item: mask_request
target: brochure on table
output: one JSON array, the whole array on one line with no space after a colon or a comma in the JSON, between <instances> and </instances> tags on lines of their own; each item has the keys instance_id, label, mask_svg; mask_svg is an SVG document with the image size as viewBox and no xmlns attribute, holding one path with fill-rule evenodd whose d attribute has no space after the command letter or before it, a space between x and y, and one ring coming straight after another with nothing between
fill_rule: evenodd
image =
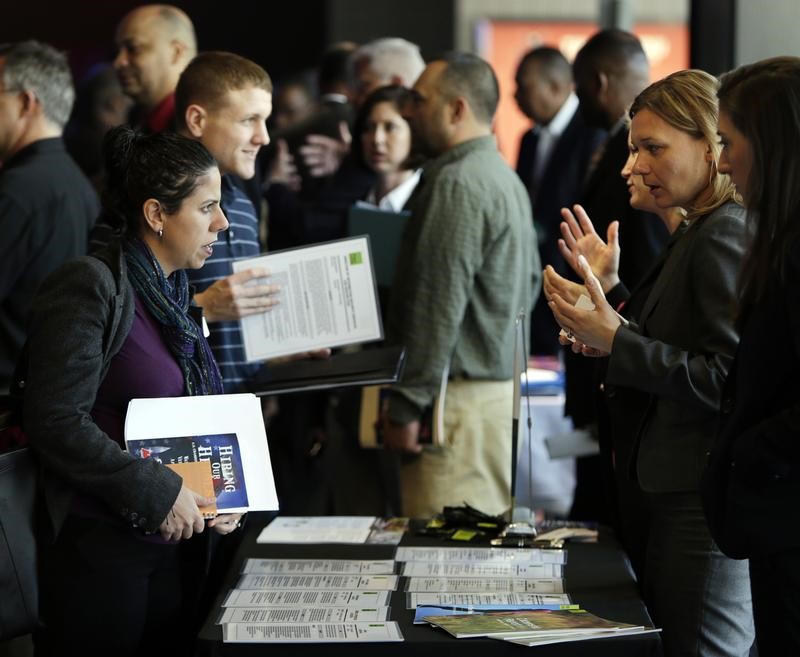
<instances>
[{"instance_id":1,"label":"brochure on table","mask_svg":"<svg viewBox=\"0 0 800 657\"><path fill-rule=\"evenodd\" d=\"M269 283L280 286L280 302L267 312L243 317L241 324L247 361L263 360L285 355L382 339L383 335L371 254L368 238L362 236L276 252L233 262L233 271L238 272L256 267L266 268L270 273L268 278L255 280L251 284Z\"/></svg>"},{"instance_id":2,"label":"brochure on table","mask_svg":"<svg viewBox=\"0 0 800 657\"><path fill-rule=\"evenodd\" d=\"M227 513L279 509L259 398L251 394L236 394L130 400L125 423L125 439L130 451L143 457L156 458L166 463L173 458L179 462L210 461L218 511ZM226 499L231 500L230 506L222 503Z\"/></svg>"}]
</instances>

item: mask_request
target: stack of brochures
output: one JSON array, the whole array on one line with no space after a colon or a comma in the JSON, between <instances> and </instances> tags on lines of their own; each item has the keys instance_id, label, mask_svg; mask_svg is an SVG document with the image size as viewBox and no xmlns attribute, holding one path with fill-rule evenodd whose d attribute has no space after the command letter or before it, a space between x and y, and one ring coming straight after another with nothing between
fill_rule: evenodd
<instances>
[{"instance_id":1,"label":"stack of brochures","mask_svg":"<svg viewBox=\"0 0 800 657\"><path fill-rule=\"evenodd\" d=\"M654 632L655 628L615 622L597 617L574 605L564 589L563 569L566 562L566 552L562 550L542 549L474 548L426 548L400 547L395 558L404 563L400 573L406 577L407 607L415 610L415 624L430 624L444 629L457 638L488 637L531 645Z\"/></svg>"},{"instance_id":2,"label":"stack of brochures","mask_svg":"<svg viewBox=\"0 0 800 657\"><path fill-rule=\"evenodd\" d=\"M218 622L222 627L223 641L232 643L337 642L394 642L403 640L398 624L389 620L389 599L398 584L394 560L364 561L354 560L278 559L249 559L244 562L241 576L236 587L227 594Z\"/></svg>"},{"instance_id":3,"label":"stack of brochures","mask_svg":"<svg viewBox=\"0 0 800 657\"><path fill-rule=\"evenodd\" d=\"M448 632L457 638L487 637L529 646L572 641L608 638L647 633L660 631L653 627L639 626L604 619L578 608L556 609L496 611L486 611L436 616L426 616L423 620Z\"/></svg>"}]
</instances>

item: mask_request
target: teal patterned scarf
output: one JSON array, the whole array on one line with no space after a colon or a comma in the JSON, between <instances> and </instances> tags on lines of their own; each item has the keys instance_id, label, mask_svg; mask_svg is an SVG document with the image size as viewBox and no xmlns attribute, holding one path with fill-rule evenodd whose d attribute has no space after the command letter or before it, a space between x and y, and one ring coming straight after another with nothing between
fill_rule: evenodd
<instances>
[{"instance_id":1,"label":"teal patterned scarf","mask_svg":"<svg viewBox=\"0 0 800 657\"><path fill-rule=\"evenodd\" d=\"M199 326L187 313L190 301L188 279L185 271L181 269L166 277L159 263L147 245L139 239L125 241L124 249L128 270L128 277L150 314L161 324L162 336L182 371L187 394L191 396L198 395L219 394L223 392L222 379L210 348Z\"/></svg>"}]
</instances>

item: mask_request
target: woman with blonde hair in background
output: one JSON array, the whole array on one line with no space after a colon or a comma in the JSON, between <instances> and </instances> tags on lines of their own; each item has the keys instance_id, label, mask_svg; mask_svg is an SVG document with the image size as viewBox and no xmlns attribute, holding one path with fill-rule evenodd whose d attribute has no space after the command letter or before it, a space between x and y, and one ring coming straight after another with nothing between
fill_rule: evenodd
<instances>
[{"instance_id":1,"label":"woman with blonde hair in background","mask_svg":"<svg viewBox=\"0 0 800 657\"><path fill-rule=\"evenodd\" d=\"M738 342L736 326L736 278L745 245L744 209L735 201L735 190L729 178L718 171L720 147L716 135L717 111L717 80L702 71L681 71L651 85L636 98L630 110L634 177L639 175L658 208L681 207L686 213L664 251L627 304L636 310L630 321L622 319L604 297L601 286L582 253L577 259L595 310L578 310L554 292L550 304L560 325L575 337L578 350L609 355L604 384L614 438L630 439L630 463L617 463L617 468L631 471L641 492L648 527L642 588L655 623L662 628L665 655L748 655L753 639L747 562L725 558L712 539L699 502L699 479L713 435L722 386Z\"/></svg>"}]
</instances>

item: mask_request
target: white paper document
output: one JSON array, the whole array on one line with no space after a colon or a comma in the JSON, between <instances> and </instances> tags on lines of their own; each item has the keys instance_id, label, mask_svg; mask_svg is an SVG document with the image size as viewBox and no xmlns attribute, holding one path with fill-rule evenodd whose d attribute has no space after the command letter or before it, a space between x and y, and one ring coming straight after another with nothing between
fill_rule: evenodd
<instances>
[{"instance_id":1,"label":"white paper document","mask_svg":"<svg viewBox=\"0 0 800 657\"><path fill-rule=\"evenodd\" d=\"M230 513L234 512L278 510L278 503L260 401L252 393L146 399L134 399L129 402L125 423L125 440L130 449L132 444L151 444L152 458L165 458L170 451L176 454L177 462L210 460L218 509ZM188 442L192 445L186 449L182 446ZM230 498L231 504L220 504Z\"/></svg>"},{"instance_id":2,"label":"white paper document","mask_svg":"<svg viewBox=\"0 0 800 657\"><path fill-rule=\"evenodd\" d=\"M562 564L566 563L566 552L562 550L546 550L538 548L477 548L455 547L399 547L395 556L395 560L401 562L441 562L464 563L501 563L518 562L531 564L544 563Z\"/></svg>"},{"instance_id":3,"label":"white paper document","mask_svg":"<svg viewBox=\"0 0 800 657\"><path fill-rule=\"evenodd\" d=\"M406 593L406 609L415 609L419 606L438 606L463 607L468 610L476 606L525 605L566 605L571 604L570 596L566 594L503 593Z\"/></svg>"},{"instance_id":4,"label":"white paper document","mask_svg":"<svg viewBox=\"0 0 800 657\"><path fill-rule=\"evenodd\" d=\"M294 643L302 642L313 643L344 642L396 642L404 641L397 622L377 622L371 623L363 622L361 623L327 624L256 624L230 623L222 625L223 631L223 642Z\"/></svg>"},{"instance_id":5,"label":"white paper document","mask_svg":"<svg viewBox=\"0 0 800 657\"><path fill-rule=\"evenodd\" d=\"M563 579L498 578L472 578L412 577L407 580L405 591L410 592L465 593L537 593L541 594L564 593Z\"/></svg>"},{"instance_id":6,"label":"white paper document","mask_svg":"<svg viewBox=\"0 0 800 657\"><path fill-rule=\"evenodd\" d=\"M436 577L459 578L492 578L509 577L532 578L550 578L563 576L563 567L559 564L493 563L448 563L426 562L408 562L403 565L402 575L408 577Z\"/></svg>"},{"instance_id":7,"label":"white paper document","mask_svg":"<svg viewBox=\"0 0 800 657\"><path fill-rule=\"evenodd\" d=\"M352 574L375 575L390 575L395 573L395 562L391 560L368 561L364 560L339 560L335 559L325 560L301 559L292 560L286 559L264 559L250 558L245 561L241 572L249 574L292 574L299 575L322 574Z\"/></svg>"},{"instance_id":8,"label":"white paper document","mask_svg":"<svg viewBox=\"0 0 800 657\"><path fill-rule=\"evenodd\" d=\"M233 623L337 623L387 621L389 614L389 607L366 609L351 607L285 607L273 608L258 607L254 608L225 608L216 624Z\"/></svg>"},{"instance_id":9,"label":"white paper document","mask_svg":"<svg viewBox=\"0 0 800 657\"><path fill-rule=\"evenodd\" d=\"M390 602L391 591L343 591L331 589L325 590L285 590L231 589L221 606L226 607L342 607L375 608L388 606Z\"/></svg>"},{"instance_id":10,"label":"white paper document","mask_svg":"<svg viewBox=\"0 0 800 657\"><path fill-rule=\"evenodd\" d=\"M288 575L260 575L246 574L241 577L236 588L243 589L313 589L362 590L380 591L385 590L396 590L399 577L391 575L373 575L369 576L353 575L306 575L302 576Z\"/></svg>"},{"instance_id":11,"label":"white paper document","mask_svg":"<svg viewBox=\"0 0 800 657\"><path fill-rule=\"evenodd\" d=\"M257 543L365 543L370 533L371 528L377 519L375 516L327 516L313 517L279 516L263 529L257 539Z\"/></svg>"},{"instance_id":12,"label":"white paper document","mask_svg":"<svg viewBox=\"0 0 800 657\"><path fill-rule=\"evenodd\" d=\"M270 273L269 278L256 280L251 283L280 285L280 302L266 312L242 318L241 323L247 361L261 360L289 354L381 339L383 335L370 250L368 239L363 236L277 252L234 262L233 271L238 272L256 267L266 268Z\"/></svg>"}]
</instances>

